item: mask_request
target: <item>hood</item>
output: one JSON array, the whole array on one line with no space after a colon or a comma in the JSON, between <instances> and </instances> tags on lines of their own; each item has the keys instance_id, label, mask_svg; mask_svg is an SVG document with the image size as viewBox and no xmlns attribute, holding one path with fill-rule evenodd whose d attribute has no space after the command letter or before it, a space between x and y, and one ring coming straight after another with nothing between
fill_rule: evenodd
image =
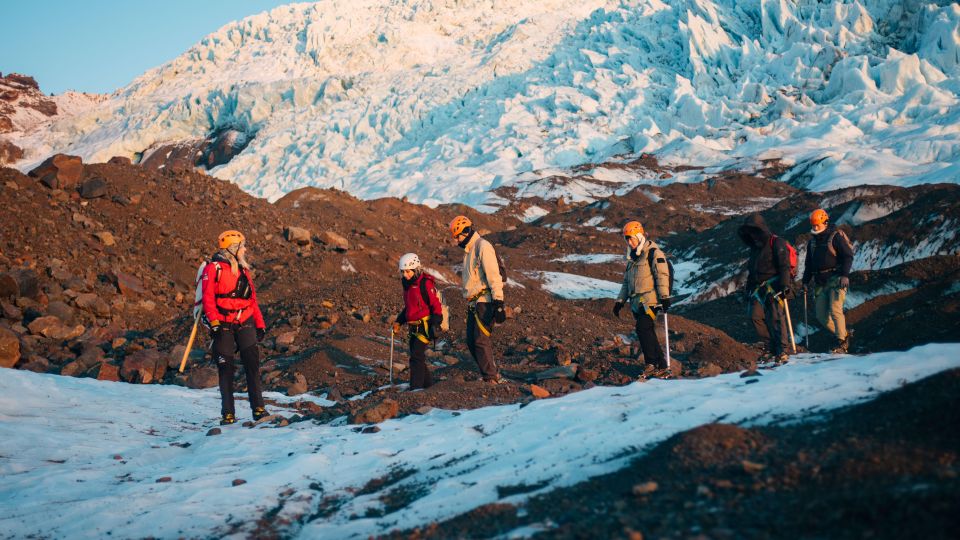
<instances>
[{"instance_id":1,"label":"hood","mask_svg":"<svg viewBox=\"0 0 960 540\"><path fill-rule=\"evenodd\" d=\"M759 213L748 215L743 224L738 230L738 234L743 242L749 246L754 247L759 247L769 240L771 234L768 226L763 218Z\"/></svg>"}]
</instances>

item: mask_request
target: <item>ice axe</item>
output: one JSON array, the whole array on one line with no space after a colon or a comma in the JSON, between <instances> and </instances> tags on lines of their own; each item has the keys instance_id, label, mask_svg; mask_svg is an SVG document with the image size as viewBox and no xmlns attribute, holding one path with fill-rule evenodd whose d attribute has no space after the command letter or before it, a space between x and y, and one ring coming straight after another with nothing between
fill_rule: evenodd
<instances>
[{"instance_id":1,"label":"ice axe","mask_svg":"<svg viewBox=\"0 0 960 540\"><path fill-rule=\"evenodd\" d=\"M390 376L390 386L393 386L393 368L394 346L394 342L395 330L391 327L390 350L389 366Z\"/></svg>"},{"instance_id":2,"label":"ice axe","mask_svg":"<svg viewBox=\"0 0 960 540\"><path fill-rule=\"evenodd\" d=\"M787 322L788 330L790 336L790 340L793 352L795 355L797 352L795 338L793 331L789 308L787 299L784 295L782 298L783 307Z\"/></svg>"},{"instance_id":3,"label":"ice axe","mask_svg":"<svg viewBox=\"0 0 960 540\"><path fill-rule=\"evenodd\" d=\"M665 344L666 359L667 367L668 372L671 371L670 358L670 347L669 336L668 315L666 311L663 312L664 318Z\"/></svg>"},{"instance_id":4,"label":"ice axe","mask_svg":"<svg viewBox=\"0 0 960 540\"><path fill-rule=\"evenodd\" d=\"M810 350L809 343L809 339L810 329L808 321L807 293L808 292L805 286L804 288L804 309L805 341L807 352L811 351Z\"/></svg>"},{"instance_id":5,"label":"ice axe","mask_svg":"<svg viewBox=\"0 0 960 540\"><path fill-rule=\"evenodd\" d=\"M189 354L190 353L196 336L198 325L199 317L195 317L194 324L193 324L189 339L179 367L179 371L181 374L184 370Z\"/></svg>"}]
</instances>

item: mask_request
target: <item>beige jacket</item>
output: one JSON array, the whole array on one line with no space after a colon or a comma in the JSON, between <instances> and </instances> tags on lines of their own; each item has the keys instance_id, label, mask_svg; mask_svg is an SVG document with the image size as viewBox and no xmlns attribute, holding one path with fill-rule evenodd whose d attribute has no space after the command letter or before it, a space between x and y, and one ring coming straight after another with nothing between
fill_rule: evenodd
<instances>
[{"instance_id":1,"label":"beige jacket","mask_svg":"<svg viewBox=\"0 0 960 540\"><path fill-rule=\"evenodd\" d=\"M654 242L647 240L641 251L639 258L634 260L628 256L627 265L622 286L618 296L618 301L625 303L629 300L631 308L634 312L644 311L643 306L651 307L660 303L659 298L669 297L669 268L664 254ZM654 262L655 270L651 269L648 262L650 250L654 251ZM656 281L654 279L653 270L657 275Z\"/></svg>"},{"instance_id":2,"label":"beige jacket","mask_svg":"<svg viewBox=\"0 0 960 540\"><path fill-rule=\"evenodd\" d=\"M503 283L494 248L492 244L484 239L475 232L465 248L462 272L462 285L464 292L464 298L468 299L472 298L482 290L487 288L488 292L478 297L476 302L490 302L496 300L503 301Z\"/></svg>"}]
</instances>

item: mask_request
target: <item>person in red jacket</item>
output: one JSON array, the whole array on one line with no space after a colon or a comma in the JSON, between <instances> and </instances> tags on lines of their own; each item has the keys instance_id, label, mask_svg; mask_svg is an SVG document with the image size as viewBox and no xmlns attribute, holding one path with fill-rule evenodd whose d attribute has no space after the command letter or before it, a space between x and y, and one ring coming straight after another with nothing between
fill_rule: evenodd
<instances>
[{"instance_id":1,"label":"person in red jacket","mask_svg":"<svg viewBox=\"0 0 960 540\"><path fill-rule=\"evenodd\" d=\"M213 340L211 353L217 363L221 398L221 424L231 424L236 422L233 391L234 387L235 356L238 352L246 375L250 407L255 421L268 415L263 401L259 371L260 363L258 344L265 336L265 322L257 302L256 294L246 258L245 238L239 231L229 230L219 234L218 243L219 250L204 268L201 280L204 323L209 326Z\"/></svg>"},{"instance_id":2,"label":"person in red jacket","mask_svg":"<svg viewBox=\"0 0 960 540\"><path fill-rule=\"evenodd\" d=\"M403 289L404 308L397 317L393 327L395 335L401 331L401 325L406 323L408 327L410 358L410 389L428 388L434 383L426 362L426 349L430 340L435 339L442 322L442 305L437 292L433 276L423 271L420 260L415 253L407 253L400 258L399 267Z\"/></svg>"}]
</instances>

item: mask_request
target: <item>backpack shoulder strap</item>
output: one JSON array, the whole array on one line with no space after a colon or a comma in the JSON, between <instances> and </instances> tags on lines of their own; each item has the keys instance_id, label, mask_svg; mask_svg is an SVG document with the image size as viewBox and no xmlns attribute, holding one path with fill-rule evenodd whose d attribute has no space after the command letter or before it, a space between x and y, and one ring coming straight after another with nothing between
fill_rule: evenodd
<instances>
[{"instance_id":1,"label":"backpack shoulder strap","mask_svg":"<svg viewBox=\"0 0 960 540\"><path fill-rule=\"evenodd\" d=\"M430 297L427 288L428 281L433 282L433 278L428 274L424 273L423 277L421 278L419 287L421 292L422 297L425 304L429 311L431 306ZM429 312L433 315L432 311Z\"/></svg>"}]
</instances>

